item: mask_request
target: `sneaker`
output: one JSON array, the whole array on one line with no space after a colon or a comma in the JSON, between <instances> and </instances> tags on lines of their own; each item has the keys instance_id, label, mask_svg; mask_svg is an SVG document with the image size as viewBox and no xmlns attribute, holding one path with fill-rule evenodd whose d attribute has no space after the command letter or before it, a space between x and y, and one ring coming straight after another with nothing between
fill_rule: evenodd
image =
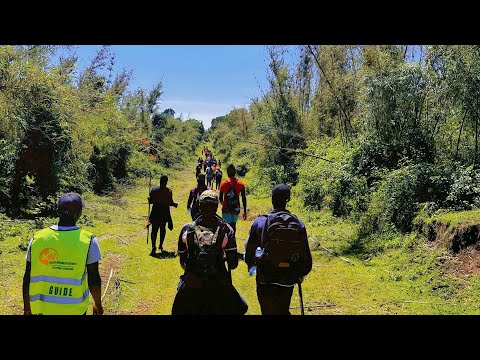
<instances>
[{"instance_id":1,"label":"sneaker","mask_svg":"<svg viewBox=\"0 0 480 360\"><path fill-rule=\"evenodd\" d=\"M151 252L150 253L151 256L154 256L156 253L156 248L152 248Z\"/></svg>"}]
</instances>

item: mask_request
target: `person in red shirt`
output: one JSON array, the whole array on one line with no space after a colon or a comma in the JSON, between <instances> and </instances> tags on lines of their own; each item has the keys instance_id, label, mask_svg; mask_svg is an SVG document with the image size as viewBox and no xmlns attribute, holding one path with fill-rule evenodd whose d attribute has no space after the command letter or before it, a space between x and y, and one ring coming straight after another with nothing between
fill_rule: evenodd
<instances>
[{"instance_id":1,"label":"person in red shirt","mask_svg":"<svg viewBox=\"0 0 480 360\"><path fill-rule=\"evenodd\" d=\"M242 198L243 210L243 219L246 220L247 214L247 205L245 188L246 186L243 180L238 179L235 177L236 173L236 167L231 163L227 168L227 179L221 181L219 192L219 199L222 206L222 217L236 232L236 222L238 221L238 217L240 213L240 193Z\"/></svg>"}]
</instances>

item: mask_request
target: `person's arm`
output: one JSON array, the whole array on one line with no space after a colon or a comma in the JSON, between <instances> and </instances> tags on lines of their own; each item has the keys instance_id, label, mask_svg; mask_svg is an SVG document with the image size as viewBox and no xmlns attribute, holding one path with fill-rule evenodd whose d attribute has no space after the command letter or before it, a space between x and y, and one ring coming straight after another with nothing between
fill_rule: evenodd
<instances>
[{"instance_id":1,"label":"person's arm","mask_svg":"<svg viewBox=\"0 0 480 360\"><path fill-rule=\"evenodd\" d=\"M229 270L232 270L238 267L238 257L235 233L233 229L229 224L225 223L227 230L224 237L222 244L224 251Z\"/></svg>"},{"instance_id":2,"label":"person's arm","mask_svg":"<svg viewBox=\"0 0 480 360\"><path fill-rule=\"evenodd\" d=\"M102 315L104 311L103 309L101 297L101 277L99 273L98 262L93 262L95 263L87 264L87 273L88 285L89 289L94 301L93 310L93 315Z\"/></svg>"},{"instance_id":3,"label":"person's arm","mask_svg":"<svg viewBox=\"0 0 480 360\"><path fill-rule=\"evenodd\" d=\"M305 266L304 271L300 276L299 279L302 283L304 279L307 274L312 270L313 262L310 247L309 249L308 237L306 229L302 237L302 241L303 241L306 247L307 251L306 258L306 262Z\"/></svg>"},{"instance_id":4,"label":"person's arm","mask_svg":"<svg viewBox=\"0 0 480 360\"><path fill-rule=\"evenodd\" d=\"M173 200L173 194L172 190L169 191L170 199L170 205L176 207L174 208L178 207L178 203L175 203Z\"/></svg>"},{"instance_id":5,"label":"person's arm","mask_svg":"<svg viewBox=\"0 0 480 360\"><path fill-rule=\"evenodd\" d=\"M246 220L247 216L247 207L246 192L244 187L241 192L243 206L244 210L243 215L243 219Z\"/></svg>"},{"instance_id":6,"label":"person's arm","mask_svg":"<svg viewBox=\"0 0 480 360\"><path fill-rule=\"evenodd\" d=\"M192 191L190 191L189 196L187 202L187 210L190 209L191 209L191 207L193 200L193 195Z\"/></svg>"},{"instance_id":7,"label":"person's arm","mask_svg":"<svg viewBox=\"0 0 480 360\"><path fill-rule=\"evenodd\" d=\"M186 227L184 226L180 232L177 245L177 252L179 256L180 265L185 272L186 268L187 250L187 238Z\"/></svg>"},{"instance_id":8,"label":"person's arm","mask_svg":"<svg viewBox=\"0 0 480 360\"><path fill-rule=\"evenodd\" d=\"M260 245L260 239L258 233L259 223L263 217L263 216L256 218L252 224L248 235L244 245L245 249L244 261L247 265L249 270L254 264L255 249Z\"/></svg>"},{"instance_id":9,"label":"person's arm","mask_svg":"<svg viewBox=\"0 0 480 360\"><path fill-rule=\"evenodd\" d=\"M31 315L31 310L29 296L30 277L31 267L31 263L30 261L26 261L26 265L24 274L23 279L22 293L23 297L24 313L24 315Z\"/></svg>"},{"instance_id":10,"label":"person's arm","mask_svg":"<svg viewBox=\"0 0 480 360\"><path fill-rule=\"evenodd\" d=\"M224 192L224 181L222 181L220 182L219 191L219 202L220 206L224 206L222 205L224 200L224 195L223 190Z\"/></svg>"}]
</instances>

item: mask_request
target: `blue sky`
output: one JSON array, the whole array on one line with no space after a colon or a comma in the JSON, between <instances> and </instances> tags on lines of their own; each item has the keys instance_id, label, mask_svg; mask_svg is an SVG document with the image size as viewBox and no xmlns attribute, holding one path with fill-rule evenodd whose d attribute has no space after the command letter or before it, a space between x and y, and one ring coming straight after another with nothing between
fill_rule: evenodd
<instances>
[{"instance_id":1,"label":"blue sky","mask_svg":"<svg viewBox=\"0 0 480 360\"><path fill-rule=\"evenodd\" d=\"M248 106L252 98L259 97L268 90L267 72L268 66L267 52L264 45L114 45L110 48L116 56L115 60L114 71L118 72L125 68L133 71L131 84L129 89L134 90L140 87L148 91L159 81L162 82L164 92L158 104L161 110L172 108L177 118L181 113L183 119L194 118L203 122L206 129L210 126L212 118L226 114L235 107ZM79 64L81 68L88 65L102 45L78 45L73 47L79 58Z\"/></svg>"}]
</instances>

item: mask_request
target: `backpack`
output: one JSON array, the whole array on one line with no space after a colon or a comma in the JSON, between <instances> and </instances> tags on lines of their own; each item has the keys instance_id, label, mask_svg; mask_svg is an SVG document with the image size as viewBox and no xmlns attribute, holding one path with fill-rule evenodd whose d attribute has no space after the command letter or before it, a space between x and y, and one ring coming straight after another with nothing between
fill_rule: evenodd
<instances>
[{"instance_id":1,"label":"backpack","mask_svg":"<svg viewBox=\"0 0 480 360\"><path fill-rule=\"evenodd\" d=\"M227 211L231 212L229 213L239 214L239 197L236 191L235 190L235 186L236 182L232 182L230 188L227 192L225 196L226 200L226 205Z\"/></svg>"},{"instance_id":2,"label":"backpack","mask_svg":"<svg viewBox=\"0 0 480 360\"><path fill-rule=\"evenodd\" d=\"M267 218L262 233L261 242L261 246L264 250L262 255L258 262L264 273L270 273L291 283L297 282L299 276L303 275L307 272L307 266L306 261L308 253L308 242L305 241L304 236L305 229L300 224L296 216L287 211L278 211L278 212L266 215Z\"/></svg>"},{"instance_id":3,"label":"backpack","mask_svg":"<svg viewBox=\"0 0 480 360\"><path fill-rule=\"evenodd\" d=\"M193 200L191 206L192 213L197 212L198 212L199 208L199 199L201 194L199 192L198 188L196 187L193 189L192 190Z\"/></svg>"},{"instance_id":4,"label":"backpack","mask_svg":"<svg viewBox=\"0 0 480 360\"><path fill-rule=\"evenodd\" d=\"M216 173L216 178L218 179L222 178L222 174L223 176L221 169L217 168Z\"/></svg>"},{"instance_id":5,"label":"backpack","mask_svg":"<svg viewBox=\"0 0 480 360\"><path fill-rule=\"evenodd\" d=\"M193 199L191 206L191 211L193 215L199 211L200 207L200 201L199 201L201 193L198 188L199 187L196 187L191 190ZM210 186L208 186L207 185L206 190L211 190Z\"/></svg>"},{"instance_id":6,"label":"backpack","mask_svg":"<svg viewBox=\"0 0 480 360\"><path fill-rule=\"evenodd\" d=\"M222 242L219 238L220 226L217 227L214 233L208 228L198 225L194 221L192 224L194 231L193 235L190 239L188 246L189 250L188 254L189 260L189 269L199 275L206 276L217 275L220 271L220 265L223 261L223 255Z\"/></svg>"},{"instance_id":7,"label":"backpack","mask_svg":"<svg viewBox=\"0 0 480 360\"><path fill-rule=\"evenodd\" d=\"M206 172L206 176L209 178L211 178L213 175L213 169L212 171L211 167L207 167L205 171Z\"/></svg>"}]
</instances>

